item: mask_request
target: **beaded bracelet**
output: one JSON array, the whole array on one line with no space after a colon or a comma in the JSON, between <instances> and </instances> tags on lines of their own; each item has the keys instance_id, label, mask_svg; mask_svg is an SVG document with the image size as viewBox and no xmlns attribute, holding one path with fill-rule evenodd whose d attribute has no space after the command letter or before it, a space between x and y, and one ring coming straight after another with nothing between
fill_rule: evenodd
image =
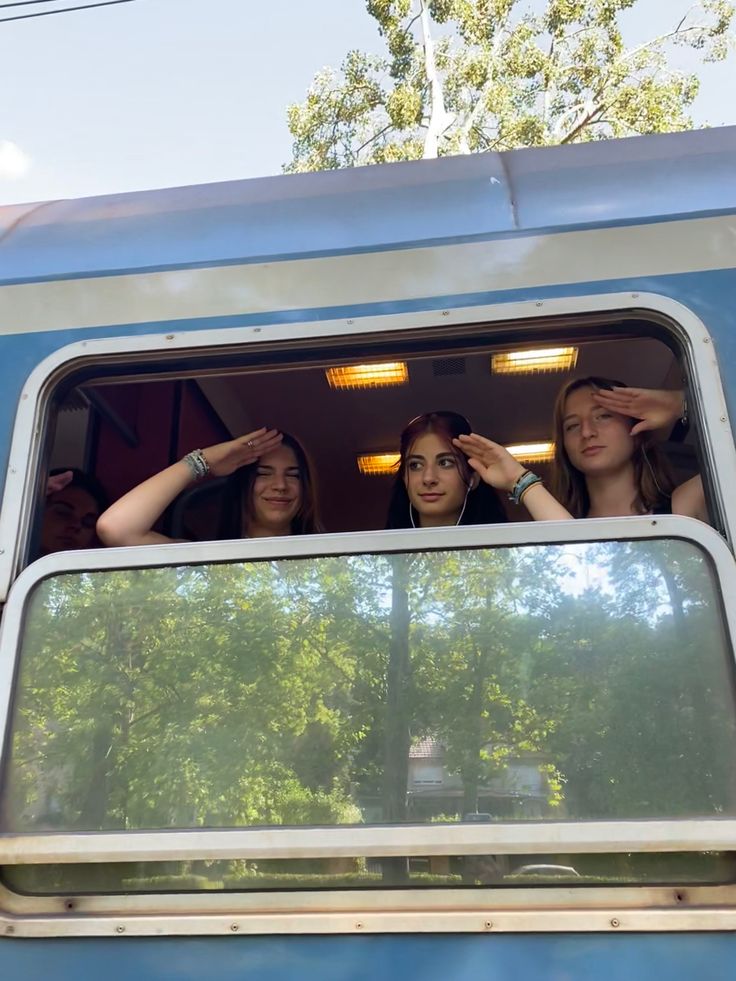
<instances>
[{"instance_id":1,"label":"beaded bracelet","mask_svg":"<svg viewBox=\"0 0 736 981\"><path fill-rule=\"evenodd\" d=\"M186 463L190 470L195 481L201 480L210 473L210 467L203 454L201 449L196 449L187 454L183 457L182 462Z\"/></svg>"},{"instance_id":2,"label":"beaded bracelet","mask_svg":"<svg viewBox=\"0 0 736 981\"><path fill-rule=\"evenodd\" d=\"M542 478L526 469L517 480L508 496L509 500L518 505L522 502L523 495L534 485L542 482Z\"/></svg>"}]
</instances>

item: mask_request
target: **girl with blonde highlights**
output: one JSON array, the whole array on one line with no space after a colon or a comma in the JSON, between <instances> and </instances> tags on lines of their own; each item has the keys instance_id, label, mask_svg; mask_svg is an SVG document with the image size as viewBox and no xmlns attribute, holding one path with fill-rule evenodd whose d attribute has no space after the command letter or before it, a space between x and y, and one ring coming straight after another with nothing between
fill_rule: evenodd
<instances>
[{"instance_id":1,"label":"girl with blonde highlights","mask_svg":"<svg viewBox=\"0 0 736 981\"><path fill-rule=\"evenodd\" d=\"M573 379L563 386L557 398L554 411L555 467L552 491L555 497L574 517L605 517L673 513L708 520L702 481L699 475L676 487L666 459L651 437L658 431L668 431L685 413L684 392L630 388L617 381L596 376Z\"/></svg>"}]
</instances>

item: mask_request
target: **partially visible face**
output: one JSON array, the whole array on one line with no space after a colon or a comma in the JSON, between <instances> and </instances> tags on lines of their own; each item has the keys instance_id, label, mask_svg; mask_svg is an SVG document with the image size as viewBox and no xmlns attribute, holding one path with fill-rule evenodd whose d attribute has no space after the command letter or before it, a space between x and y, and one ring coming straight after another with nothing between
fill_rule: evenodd
<instances>
[{"instance_id":1,"label":"partially visible face","mask_svg":"<svg viewBox=\"0 0 736 981\"><path fill-rule=\"evenodd\" d=\"M75 486L69 486L52 494L47 498L41 533L41 554L47 554L59 551L80 549L92 547L95 542L95 526L100 513L98 506L94 498L83 488Z\"/></svg>"},{"instance_id":2,"label":"partially visible face","mask_svg":"<svg viewBox=\"0 0 736 981\"><path fill-rule=\"evenodd\" d=\"M417 438L409 449L404 474L404 481L411 504L418 514L420 527L452 525L458 522L465 501L467 490L456 456L448 442L436 433L428 432Z\"/></svg>"},{"instance_id":3,"label":"partially visible face","mask_svg":"<svg viewBox=\"0 0 736 981\"><path fill-rule=\"evenodd\" d=\"M283 444L258 460L256 467L256 474L252 487L252 518L249 524L249 534L253 537L260 537L272 535L287 535L291 533L291 524L302 504L303 494L302 481L296 456L292 448Z\"/></svg>"},{"instance_id":4,"label":"partially visible face","mask_svg":"<svg viewBox=\"0 0 736 981\"><path fill-rule=\"evenodd\" d=\"M614 473L629 464L636 445L635 438L630 435L632 421L626 417L603 408L593 401L594 389L586 387L574 390L566 399L563 417L563 432L565 449L573 466L585 475Z\"/></svg>"}]
</instances>

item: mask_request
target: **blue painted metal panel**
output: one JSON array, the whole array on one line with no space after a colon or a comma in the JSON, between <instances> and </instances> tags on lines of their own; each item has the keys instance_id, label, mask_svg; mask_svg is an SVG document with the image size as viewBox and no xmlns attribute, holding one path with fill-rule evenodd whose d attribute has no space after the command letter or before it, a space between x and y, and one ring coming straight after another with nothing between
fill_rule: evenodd
<instances>
[{"instance_id":1,"label":"blue painted metal panel","mask_svg":"<svg viewBox=\"0 0 736 981\"><path fill-rule=\"evenodd\" d=\"M732 981L736 967L736 935L720 933L716 934L605 935L586 934L572 935L303 937L145 938L62 940L0 940L0 970L5 981L74 981L103 978L107 981L195 981L214 977L221 981L346 981L543 981L644 981L665 978L669 981Z\"/></svg>"},{"instance_id":2,"label":"blue painted metal panel","mask_svg":"<svg viewBox=\"0 0 736 981\"><path fill-rule=\"evenodd\" d=\"M289 176L50 203L25 216L0 246L2 282L181 266L216 265L231 262L369 250L411 241L463 238L513 229L513 217L501 161L497 154L466 158L461 168L451 159L421 165L409 163L339 172Z\"/></svg>"},{"instance_id":3,"label":"blue painted metal panel","mask_svg":"<svg viewBox=\"0 0 736 981\"><path fill-rule=\"evenodd\" d=\"M734 209L736 202L736 127L712 129L706 134L700 131L576 145L561 154L557 148L518 150L505 155L507 168L515 194L519 227L524 229L613 224Z\"/></svg>"},{"instance_id":4,"label":"blue painted metal panel","mask_svg":"<svg viewBox=\"0 0 736 981\"><path fill-rule=\"evenodd\" d=\"M0 208L0 283L125 271L352 252L490 237L522 231L618 223L634 223L658 217L736 211L736 126L708 131L445 159L146 192L46 204L25 211L23 207Z\"/></svg>"}]
</instances>

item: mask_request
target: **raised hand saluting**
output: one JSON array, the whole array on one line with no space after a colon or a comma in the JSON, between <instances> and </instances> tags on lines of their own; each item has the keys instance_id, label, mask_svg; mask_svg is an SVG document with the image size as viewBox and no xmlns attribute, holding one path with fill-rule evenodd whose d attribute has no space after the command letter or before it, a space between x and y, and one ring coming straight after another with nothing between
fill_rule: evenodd
<instances>
[{"instance_id":1,"label":"raised hand saluting","mask_svg":"<svg viewBox=\"0 0 736 981\"><path fill-rule=\"evenodd\" d=\"M262 427L243 436L199 450L192 451L181 460L135 487L117 501L100 516L97 526L98 537L107 545L124 546L167 543L174 540L152 530L153 526L170 503L192 482L208 474L218 477L225 477L271 453L278 449L283 439L282 434L274 429Z\"/></svg>"},{"instance_id":2,"label":"raised hand saluting","mask_svg":"<svg viewBox=\"0 0 736 981\"><path fill-rule=\"evenodd\" d=\"M472 433L468 435L461 435L452 442L468 457L468 463L488 485L500 490L511 491L519 478L524 474L525 469L502 445L478 434Z\"/></svg>"},{"instance_id":3,"label":"raised hand saluting","mask_svg":"<svg viewBox=\"0 0 736 981\"><path fill-rule=\"evenodd\" d=\"M522 502L535 520L563 520L573 517L546 489L541 480L524 468L522 464L512 456L504 446L476 433L461 435L452 442L467 455L469 464L485 482L498 489L507 491L511 499L516 503Z\"/></svg>"},{"instance_id":4,"label":"raised hand saluting","mask_svg":"<svg viewBox=\"0 0 736 981\"><path fill-rule=\"evenodd\" d=\"M647 389L615 386L610 389L599 388L594 390L592 397L596 404L608 410L630 418L640 420L630 429L631 436L644 432L669 431L679 418L685 417L686 411L684 393L680 390L669 390Z\"/></svg>"},{"instance_id":5,"label":"raised hand saluting","mask_svg":"<svg viewBox=\"0 0 736 981\"><path fill-rule=\"evenodd\" d=\"M201 452L213 476L228 476L241 467L253 463L260 457L274 450L281 444L283 437L279 431L263 427L257 430L235 439L208 447Z\"/></svg>"}]
</instances>

